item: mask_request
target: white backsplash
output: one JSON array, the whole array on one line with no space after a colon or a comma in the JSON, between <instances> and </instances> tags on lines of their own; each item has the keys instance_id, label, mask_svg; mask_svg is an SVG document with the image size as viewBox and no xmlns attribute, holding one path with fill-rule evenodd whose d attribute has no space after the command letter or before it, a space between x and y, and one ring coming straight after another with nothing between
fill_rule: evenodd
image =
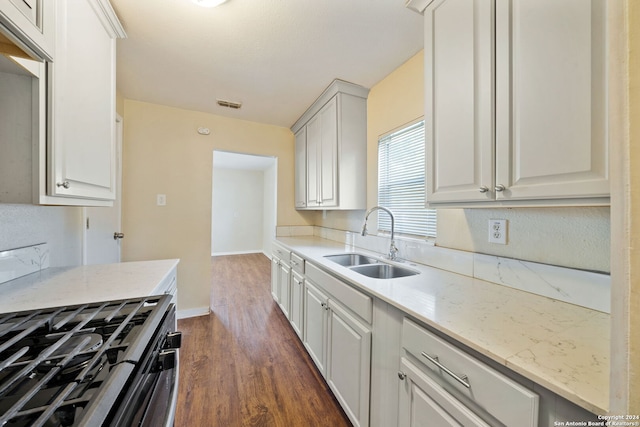
<instances>
[{"instance_id":1,"label":"white backsplash","mask_svg":"<svg viewBox=\"0 0 640 427\"><path fill-rule=\"evenodd\" d=\"M416 239L398 239L396 243L400 258L448 271L510 287L603 312L610 313L610 275L514 259L438 247L430 242ZM300 227L278 227L276 233L277 237L289 237L313 235L386 255L389 248L389 237L368 235L363 237L358 233L321 227L304 226Z\"/></svg>"},{"instance_id":2,"label":"white backsplash","mask_svg":"<svg viewBox=\"0 0 640 427\"><path fill-rule=\"evenodd\" d=\"M3 251L0 252L0 284L4 283L17 278L45 269L49 267L49 251L47 243Z\"/></svg>"}]
</instances>

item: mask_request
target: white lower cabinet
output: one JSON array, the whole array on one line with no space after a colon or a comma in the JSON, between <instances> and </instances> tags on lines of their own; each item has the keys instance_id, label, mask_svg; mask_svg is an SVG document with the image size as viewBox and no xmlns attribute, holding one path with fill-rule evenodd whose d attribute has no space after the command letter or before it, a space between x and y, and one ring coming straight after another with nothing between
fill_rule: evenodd
<instances>
[{"instance_id":1,"label":"white lower cabinet","mask_svg":"<svg viewBox=\"0 0 640 427\"><path fill-rule=\"evenodd\" d=\"M278 301L279 289L279 283L278 279L279 271L279 260L274 255L271 260L271 292L272 296L277 303Z\"/></svg>"},{"instance_id":2,"label":"white lower cabinet","mask_svg":"<svg viewBox=\"0 0 640 427\"><path fill-rule=\"evenodd\" d=\"M290 318L290 284L291 272L290 267L281 261L279 266L278 285L278 302L282 311L287 318Z\"/></svg>"},{"instance_id":3,"label":"white lower cabinet","mask_svg":"<svg viewBox=\"0 0 640 427\"><path fill-rule=\"evenodd\" d=\"M402 326L402 347L405 353L400 362L401 369L398 374L401 380L399 419L401 426L424 426L435 413L444 421L441 425L485 426L494 425L503 426L538 427L539 407L539 396L535 393L445 341L406 317Z\"/></svg>"},{"instance_id":4,"label":"white lower cabinet","mask_svg":"<svg viewBox=\"0 0 640 427\"><path fill-rule=\"evenodd\" d=\"M328 297L306 279L304 290L304 336L303 343L312 359L321 373L325 376L326 345L326 341L328 317L327 307Z\"/></svg>"},{"instance_id":5,"label":"white lower cabinet","mask_svg":"<svg viewBox=\"0 0 640 427\"><path fill-rule=\"evenodd\" d=\"M372 332L371 327L360 321L341 306L307 278L305 282L304 329L304 345L316 365L325 378L338 401L354 426L369 426L370 373Z\"/></svg>"},{"instance_id":6,"label":"white lower cabinet","mask_svg":"<svg viewBox=\"0 0 640 427\"><path fill-rule=\"evenodd\" d=\"M372 333L371 328L360 322L331 300L329 301L328 341L326 371L325 376L328 384L348 416L355 426L369 426L370 373L371 351L371 341Z\"/></svg>"},{"instance_id":7,"label":"white lower cabinet","mask_svg":"<svg viewBox=\"0 0 640 427\"><path fill-rule=\"evenodd\" d=\"M489 425L458 401L414 364L402 357L400 375L404 380L400 387L399 414L398 427L467 426L489 427Z\"/></svg>"},{"instance_id":8,"label":"white lower cabinet","mask_svg":"<svg viewBox=\"0 0 640 427\"><path fill-rule=\"evenodd\" d=\"M291 252L276 244L273 245L271 280L271 289L274 299L279 305L281 309L288 319L290 316L290 298L291 276L291 268L290 266Z\"/></svg>"},{"instance_id":9,"label":"white lower cabinet","mask_svg":"<svg viewBox=\"0 0 640 427\"><path fill-rule=\"evenodd\" d=\"M290 322L297 335L302 339L303 337L303 329L304 321L303 317L304 309L304 277L294 270L293 270L291 275L290 288Z\"/></svg>"}]
</instances>

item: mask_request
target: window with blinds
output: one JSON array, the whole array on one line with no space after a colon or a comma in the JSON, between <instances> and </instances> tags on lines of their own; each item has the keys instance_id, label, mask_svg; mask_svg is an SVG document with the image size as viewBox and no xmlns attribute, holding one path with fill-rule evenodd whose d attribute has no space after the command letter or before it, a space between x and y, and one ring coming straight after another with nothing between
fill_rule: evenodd
<instances>
[{"instance_id":1,"label":"window with blinds","mask_svg":"<svg viewBox=\"0 0 640 427\"><path fill-rule=\"evenodd\" d=\"M420 121L383 137L379 138L378 155L378 204L391 210L395 217L395 232L410 235L418 236L435 237L436 233L436 209L425 209L425 154L424 121ZM391 222L389 217L384 211L378 211L378 230L391 231Z\"/></svg>"}]
</instances>

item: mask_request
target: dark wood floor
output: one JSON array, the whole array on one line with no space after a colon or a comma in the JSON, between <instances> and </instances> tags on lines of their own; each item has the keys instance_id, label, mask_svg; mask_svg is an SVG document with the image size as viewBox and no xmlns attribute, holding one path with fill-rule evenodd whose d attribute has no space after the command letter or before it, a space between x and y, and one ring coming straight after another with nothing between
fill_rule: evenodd
<instances>
[{"instance_id":1,"label":"dark wood floor","mask_svg":"<svg viewBox=\"0 0 640 427\"><path fill-rule=\"evenodd\" d=\"M183 334L183 342L180 354L180 372L179 395L175 427L226 426L278 426L287 427L326 426L335 427L351 425L331 393L284 316L270 296L270 261L263 254L212 257L212 313L208 316L180 320L178 325Z\"/></svg>"}]
</instances>

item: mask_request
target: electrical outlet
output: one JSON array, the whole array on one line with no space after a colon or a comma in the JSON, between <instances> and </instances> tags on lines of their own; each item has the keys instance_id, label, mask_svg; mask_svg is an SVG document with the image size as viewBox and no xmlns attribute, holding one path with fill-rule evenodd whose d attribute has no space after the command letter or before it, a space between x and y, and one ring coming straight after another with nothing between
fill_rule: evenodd
<instances>
[{"instance_id":1,"label":"electrical outlet","mask_svg":"<svg viewBox=\"0 0 640 427\"><path fill-rule=\"evenodd\" d=\"M489 243L493 243L507 245L507 220L501 219L490 219L488 229L489 238L488 239Z\"/></svg>"},{"instance_id":2,"label":"electrical outlet","mask_svg":"<svg viewBox=\"0 0 640 427\"><path fill-rule=\"evenodd\" d=\"M165 206L166 204L166 195L164 194L157 194L157 206Z\"/></svg>"}]
</instances>

